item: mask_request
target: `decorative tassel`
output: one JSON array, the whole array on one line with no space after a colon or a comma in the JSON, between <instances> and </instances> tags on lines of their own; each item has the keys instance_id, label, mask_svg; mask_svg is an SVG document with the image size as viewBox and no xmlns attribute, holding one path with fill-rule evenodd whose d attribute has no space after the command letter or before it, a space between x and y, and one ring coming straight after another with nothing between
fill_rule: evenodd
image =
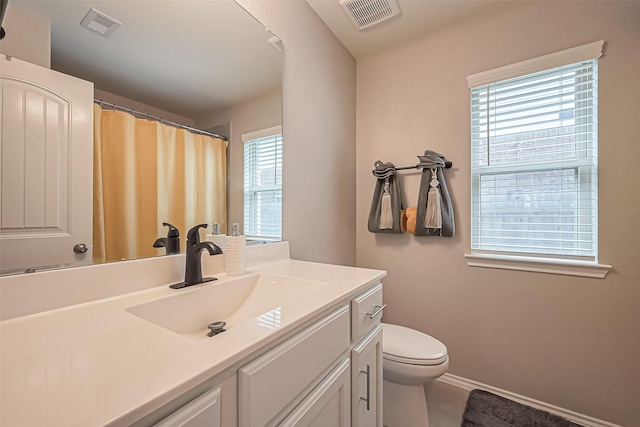
<instances>
[{"instance_id":1,"label":"decorative tassel","mask_svg":"<svg viewBox=\"0 0 640 427\"><path fill-rule=\"evenodd\" d=\"M437 229L442 229L441 197L441 195L438 187L439 183L437 179L436 170L431 168L432 177L430 183L430 189L428 193L428 197L424 228Z\"/></svg>"},{"instance_id":2,"label":"decorative tassel","mask_svg":"<svg viewBox=\"0 0 640 427\"><path fill-rule=\"evenodd\" d=\"M384 185L384 191L382 197L380 218L379 227L381 230L393 228L393 218L391 204L391 196L389 187L389 179L387 178Z\"/></svg>"}]
</instances>

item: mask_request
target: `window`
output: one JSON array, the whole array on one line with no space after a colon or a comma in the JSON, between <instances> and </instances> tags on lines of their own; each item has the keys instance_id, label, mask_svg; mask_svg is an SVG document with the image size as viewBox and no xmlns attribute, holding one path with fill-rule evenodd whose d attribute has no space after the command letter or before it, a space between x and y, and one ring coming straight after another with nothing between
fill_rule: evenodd
<instances>
[{"instance_id":1,"label":"window","mask_svg":"<svg viewBox=\"0 0 640 427\"><path fill-rule=\"evenodd\" d=\"M471 96L471 174L472 178L471 249L475 253L586 261L593 263L597 260L597 223L598 63L603 41L591 44L469 77Z\"/></svg>"},{"instance_id":2,"label":"window","mask_svg":"<svg viewBox=\"0 0 640 427\"><path fill-rule=\"evenodd\" d=\"M282 142L281 127L276 127L243 135L244 147L244 232L248 239L274 241L282 239Z\"/></svg>"}]
</instances>

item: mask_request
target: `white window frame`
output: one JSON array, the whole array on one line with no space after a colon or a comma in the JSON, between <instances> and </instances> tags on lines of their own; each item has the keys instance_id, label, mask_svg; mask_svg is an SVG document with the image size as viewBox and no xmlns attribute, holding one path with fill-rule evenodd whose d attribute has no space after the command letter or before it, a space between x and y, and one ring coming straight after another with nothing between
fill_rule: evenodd
<instances>
[{"instance_id":1,"label":"white window frame","mask_svg":"<svg viewBox=\"0 0 640 427\"><path fill-rule=\"evenodd\" d=\"M282 125L269 128L241 135L244 146L243 152L245 163L243 168L244 184L244 220L243 229L248 241L258 241L263 242L282 241L282 132ZM274 160L273 167L279 169L274 172L276 178L275 182L268 185L263 185L253 186L246 177L249 172L249 164L247 164L247 147L252 143L263 138L275 138L277 147ZM262 222L258 217L260 212L247 213L251 206L257 207L257 205L248 203L247 198L255 198L260 192L266 192L279 194L280 202L277 207L280 211L279 220L279 224L276 224L277 229L275 233L256 233L253 225L247 226L248 216L251 216L254 222Z\"/></svg>"},{"instance_id":2,"label":"white window frame","mask_svg":"<svg viewBox=\"0 0 640 427\"><path fill-rule=\"evenodd\" d=\"M465 254L466 261L469 266L538 272L600 278L604 278L611 266L597 263L597 253L593 260L568 259L551 255L535 256L512 254L490 251L478 251L472 249L471 253ZM468 76L468 83L469 89L501 81L583 61L599 58L602 54L604 40L595 42L491 70ZM595 229L597 249L597 225ZM472 216L471 221L475 221Z\"/></svg>"}]
</instances>

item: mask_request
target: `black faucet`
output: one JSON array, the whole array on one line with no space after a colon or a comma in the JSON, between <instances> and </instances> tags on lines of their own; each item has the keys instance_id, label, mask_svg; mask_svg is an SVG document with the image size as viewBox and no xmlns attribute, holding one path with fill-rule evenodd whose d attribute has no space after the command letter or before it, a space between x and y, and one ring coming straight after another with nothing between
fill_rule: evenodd
<instances>
[{"instance_id":1,"label":"black faucet","mask_svg":"<svg viewBox=\"0 0 640 427\"><path fill-rule=\"evenodd\" d=\"M166 237L159 238L154 242L153 247L157 248L161 247L165 247L166 255L179 254L180 252L180 242L179 231L176 227L169 223L163 222L163 226L169 227Z\"/></svg>"},{"instance_id":2,"label":"black faucet","mask_svg":"<svg viewBox=\"0 0 640 427\"><path fill-rule=\"evenodd\" d=\"M189 230L187 235L186 254L185 281L169 286L172 288L177 289L217 280L215 277L202 278L201 255L203 250L207 250L210 255L223 254L222 250L215 243L207 241L200 242L199 228L207 228L208 224L199 224Z\"/></svg>"}]
</instances>

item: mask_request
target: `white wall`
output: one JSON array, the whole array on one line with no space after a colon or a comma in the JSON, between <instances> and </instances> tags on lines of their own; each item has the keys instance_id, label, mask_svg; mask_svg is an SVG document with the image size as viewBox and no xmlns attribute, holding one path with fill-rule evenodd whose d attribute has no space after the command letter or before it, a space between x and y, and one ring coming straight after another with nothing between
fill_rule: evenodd
<instances>
[{"instance_id":1,"label":"white wall","mask_svg":"<svg viewBox=\"0 0 640 427\"><path fill-rule=\"evenodd\" d=\"M283 237L291 243L291 258L347 265L355 264L355 151L356 65L355 60L311 9L304 0L237 0L245 8L283 41Z\"/></svg>"},{"instance_id":2,"label":"white wall","mask_svg":"<svg viewBox=\"0 0 640 427\"><path fill-rule=\"evenodd\" d=\"M528 2L497 12L488 13L357 62L357 265L388 270L384 299L389 305L383 320L416 328L442 340L450 350L451 373L591 416L627 426L640 426L638 383L640 376L640 259L638 255L640 204L638 195L640 144L640 2L555 2ZM605 52L599 63L599 204L600 262L614 266L605 280L468 267L462 255L470 249L470 155L469 96L466 75L602 39L606 41ZM375 160L392 161L399 166L412 165L426 148L442 153L455 164L446 174L456 213L456 235L453 239L370 234L365 227L375 181L370 172ZM405 174L405 190L411 206L417 202L419 174Z\"/></svg>"},{"instance_id":3,"label":"white wall","mask_svg":"<svg viewBox=\"0 0 640 427\"><path fill-rule=\"evenodd\" d=\"M51 26L48 20L40 16L28 12L8 2L2 25L6 32L6 36L0 43L0 52L7 55L47 68L51 67Z\"/></svg>"}]
</instances>

